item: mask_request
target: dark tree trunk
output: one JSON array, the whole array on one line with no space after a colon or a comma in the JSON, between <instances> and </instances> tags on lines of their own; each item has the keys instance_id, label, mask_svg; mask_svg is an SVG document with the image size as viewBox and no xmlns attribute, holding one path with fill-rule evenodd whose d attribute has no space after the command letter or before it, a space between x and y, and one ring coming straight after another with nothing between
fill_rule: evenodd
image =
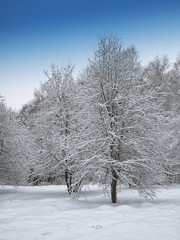
<instances>
[{"instance_id":1,"label":"dark tree trunk","mask_svg":"<svg viewBox=\"0 0 180 240\"><path fill-rule=\"evenodd\" d=\"M118 177L115 171L115 170L112 171L112 175L111 190L111 199L112 203L116 203L117 201L117 181Z\"/></svg>"},{"instance_id":2,"label":"dark tree trunk","mask_svg":"<svg viewBox=\"0 0 180 240\"><path fill-rule=\"evenodd\" d=\"M69 195L72 191L72 174L70 173L69 172L67 168L65 171L65 180L67 187L67 188Z\"/></svg>"}]
</instances>

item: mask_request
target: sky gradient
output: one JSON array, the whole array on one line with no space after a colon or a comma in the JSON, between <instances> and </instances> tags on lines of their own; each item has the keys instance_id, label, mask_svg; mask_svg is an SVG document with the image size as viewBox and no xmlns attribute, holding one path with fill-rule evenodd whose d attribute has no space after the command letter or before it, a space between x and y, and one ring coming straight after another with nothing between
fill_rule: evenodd
<instances>
[{"instance_id":1,"label":"sky gradient","mask_svg":"<svg viewBox=\"0 0 180 240\"><path fill-rule=\"evenodd\" d=\"M167 54L171 61L175 61L177 56L180 51L180 0L150 0L148 1L136 0L34 0L0 0L0 94L6 97L7 105L18 110L24 104L33 98L34 89L39 87L40 82L45 80L43 72L44 69L48 70L50 64L54 63L58 65L69 62L75 65L75 75L87 64L89 58L91 58L97 46L98 38L105 35L116 35L121 37L125 46L134 45L139 52L140 60L145 65L157 55L161 56Z\"/></svg>"}]
</instances>

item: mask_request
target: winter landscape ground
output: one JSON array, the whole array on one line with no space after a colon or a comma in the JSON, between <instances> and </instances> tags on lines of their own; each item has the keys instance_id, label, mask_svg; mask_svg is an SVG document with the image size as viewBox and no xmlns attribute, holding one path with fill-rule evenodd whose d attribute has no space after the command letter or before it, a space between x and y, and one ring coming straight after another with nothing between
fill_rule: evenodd
<instances>
[{"instance_id":1,"label":"winter landscape ground","mask_svg":"<svg viewBox=\"0 0 180 240\"><path fill-rule=\"evenodd\" d=\"M24 187L0 186L0 240L93 240L101 239L106 240L159 240L180 240L180 185L173 185L165 189L158 187L157 199L150 201L145 200L140 198L136 190L132 190L125 188L120 191L118 195L119 203L115 204L110 203L110 197L104 197L102 189L96 185L92 185L85 189L79 200L72 200L67 196L65 186L50 186Z\"/></svg>"}]
</instances>

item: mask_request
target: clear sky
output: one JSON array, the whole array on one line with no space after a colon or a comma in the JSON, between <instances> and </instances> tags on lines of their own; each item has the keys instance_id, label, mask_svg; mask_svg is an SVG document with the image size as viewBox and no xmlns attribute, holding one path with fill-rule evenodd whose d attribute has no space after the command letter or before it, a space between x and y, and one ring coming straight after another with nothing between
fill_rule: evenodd
<instances>
[{"instance_id":1,"label":"clear sky","mask_svg":"<svg viewBox=\"0 0 180 240\"><path fill-rule=\"evenodd\" d=\"M138 51L143 64L147 64L151 60L157 55L161 56L166 53L171 61L175 61L177 56L180 51L180 0L79 0L0 0L0 94L5 96L7 105L18 110L24 104L33 98L34 89L39 87L40 82L45 80L43 72L44 69L48 70L50 64L54 63L58 65L69 62L75 65L75 69L76 73L86 66L88 58L92 56L97 46L98 37L106 35L117 35L122 38L125 46L134 45Z\"/></svg>"}]
</instances>

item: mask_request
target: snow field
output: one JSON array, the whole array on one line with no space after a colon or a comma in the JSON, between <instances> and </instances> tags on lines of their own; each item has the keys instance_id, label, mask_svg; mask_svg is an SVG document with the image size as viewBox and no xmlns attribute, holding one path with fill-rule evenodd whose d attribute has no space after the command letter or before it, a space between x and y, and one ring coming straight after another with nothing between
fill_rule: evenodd
<instances>
[{"instance_id":1,"label":"snow field","mask_svg":"<svg viewBox=\"0 0 180 240\"><path fill-rule=\"evenodd\" d=\"M157 200L149 201L140 198L136 190L123 189L118 195L119 203L115 204L110 203L110 197L104 197L102 189L95 185L90 185L90 191L85 191L78 201L70 199L66 192L65 186L49 186L27 187L16 187L8 186L0 187L0 240L92 240L145 240L180 240L180 185L175 185L171 186L166 189L158 188Z\"/></svg>"}]
</instances>

